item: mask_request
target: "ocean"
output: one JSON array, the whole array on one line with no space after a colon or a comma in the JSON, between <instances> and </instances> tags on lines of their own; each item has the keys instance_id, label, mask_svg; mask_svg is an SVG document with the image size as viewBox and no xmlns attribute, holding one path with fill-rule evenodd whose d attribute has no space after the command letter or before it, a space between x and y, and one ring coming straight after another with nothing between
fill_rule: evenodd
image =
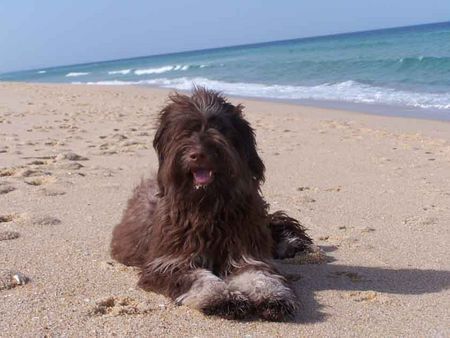
<instances>
[{"instance_id":1,"label":"ocean","mask_svg":"<svg viewBox=\"0 0 450 338\"><path fill-rule=\"evenodd\" d=\"M188 90L195 84L222 91L226 94L238 96L291 101L312 105L351 109L375 113L443 119L450 120L450 22L289 40L161 55L38 69L0 74L0 81L13 81L117 85L146 85Z\"/></svg>"}]
</instances>

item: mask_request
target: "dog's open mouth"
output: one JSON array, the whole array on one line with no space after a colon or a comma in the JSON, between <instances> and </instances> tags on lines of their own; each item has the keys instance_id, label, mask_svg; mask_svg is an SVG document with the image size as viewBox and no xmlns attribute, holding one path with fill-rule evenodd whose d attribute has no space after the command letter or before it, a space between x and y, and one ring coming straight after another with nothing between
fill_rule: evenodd
<instances>
[{"instance_id":1,"label":"dog's open mouth","mask_svg":"<svg viewBox=\"0 0 450 338\"><path fill-rule=\"evenodd\" d=\"M196 168L198 169L194 169L191 171L193 176L194 184L195 188L203 187L209 184L213 181L213 171L209 169L203 168Z\"/></svg>"}]
</instances>

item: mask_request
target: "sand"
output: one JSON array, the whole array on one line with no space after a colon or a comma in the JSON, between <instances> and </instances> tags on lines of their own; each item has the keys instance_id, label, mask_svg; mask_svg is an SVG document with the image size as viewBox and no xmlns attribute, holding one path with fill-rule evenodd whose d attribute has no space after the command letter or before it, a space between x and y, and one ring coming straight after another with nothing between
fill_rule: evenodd
<instances>
[{"instance_id":1,"label":"sand","mask_svg":"<svg viewBox=\"0 0 450 338\"><path fill-rule=\"evenodd\" d=\"M233 99L246 105L246 115L256 129L259 148L267 168L267 181L262 191L273 209L283 209L303 222L316 242L329 257L327 264L303 264L299 261L280 262L280 269L290 277L301 300L301 309L293 322L277 323L258 321L240 322L205 316L188 308L175 306L168 298L136 288L137 271L112 261L108 252L112 227L118 222L134 185L157 170L157 160L151 147L155 115L165 102L168 90L145 88L1 83L0 88L0 336L173 336L287 337L336 336L450 336L450 234L450 123L435 121L377 116L279 103Z\"/></svg>"}]
</instances>

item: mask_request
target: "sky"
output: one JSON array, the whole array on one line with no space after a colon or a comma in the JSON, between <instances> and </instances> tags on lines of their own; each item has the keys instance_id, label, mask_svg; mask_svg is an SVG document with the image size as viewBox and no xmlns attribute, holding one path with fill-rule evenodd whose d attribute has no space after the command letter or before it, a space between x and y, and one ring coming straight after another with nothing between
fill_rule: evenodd
<instances>
[{"instance_id":1,"label":"sky","mask_svg":"<svg viewBox=\"0 0 450 338\"><path fill-rule=\"evenodd\" d=\"M450 0L241 0L163 0L71 0L0 0L0 72L11 71L150 55L209 48L357 31L445 21L450 21Z\"/></svg>"}]
</instances>

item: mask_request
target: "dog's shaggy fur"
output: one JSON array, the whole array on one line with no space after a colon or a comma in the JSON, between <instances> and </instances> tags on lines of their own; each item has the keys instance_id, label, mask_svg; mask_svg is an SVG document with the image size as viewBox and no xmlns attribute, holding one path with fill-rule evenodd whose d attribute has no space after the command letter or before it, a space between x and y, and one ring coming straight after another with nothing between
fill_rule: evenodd
<instances>
[{"instance_id":1,"label":"dog's shaggy fur","mask_svg":"<svg viewBox=\"0 0 450 338\"><path fill-rule=\"evenodd\" d=\"M114 228L111 246L112 257L123 264L141 267L139 286L144 289L164 294L177 302L200 310L207 314L213 314L234 318L243 318L255 314L267 320L282 320L294 315L297 305L296 296L284 277L279 274L271 263L271 259L291 257L297 252L307 250L311 243L302 226L295 220L280 212L268 214L268 206L260 192L260 186L264 179L265 167L257 152L254 131L243 117L241 105L234 106L218 93L197 87L191 96L176 94L170 96L171 102L162 110L153 144L159 159L159 168L156 180L144 180L136 189L126 208L121 223Z\"/></svg>"}]
</instances>

